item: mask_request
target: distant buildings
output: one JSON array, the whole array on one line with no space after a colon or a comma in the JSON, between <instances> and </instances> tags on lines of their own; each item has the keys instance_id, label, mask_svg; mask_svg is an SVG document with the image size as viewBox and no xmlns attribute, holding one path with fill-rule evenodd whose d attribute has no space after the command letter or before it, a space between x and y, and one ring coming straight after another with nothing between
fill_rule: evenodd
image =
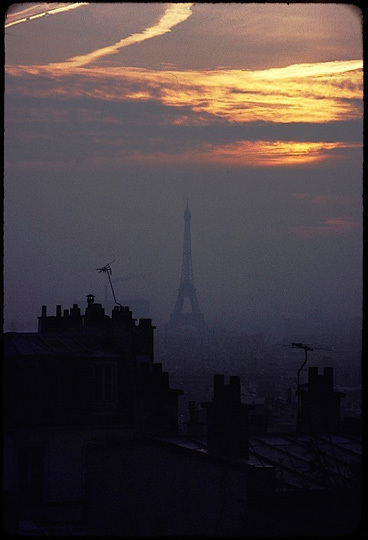
<instances>
[{"instance_id":1,"label":"distant buildings","mask_svg":"<svg viewBox=\"0 0 368 540\"><path fill-rule=\"evenodd\" d=\"M55 315L49 315L43 306L37 333L6 333L4 337L4 502L7 530L19 535L158 536L287 536L351 534L358 525L361 514L360 476L361 448L359 432L345 433L340 420L340 393L333 390L332 370L326 367L321 375L316 368L310 368L308 383L300 387L301 419L298 432L269 433L262 414L257 418L257 405L242 404L240 378L232 375L227 382L222 374L214 377L213 399L201 404L207 415L203 423L196 403L190 402L186 434L178 432L178 400L183 391L170 388L168 375L154 359L154 329L151 319L140 318L138 325L128 307L114 306L111 317L88 295L85 313L75 304L69 311L57 306Z\"/></svg>"}]
</instances>

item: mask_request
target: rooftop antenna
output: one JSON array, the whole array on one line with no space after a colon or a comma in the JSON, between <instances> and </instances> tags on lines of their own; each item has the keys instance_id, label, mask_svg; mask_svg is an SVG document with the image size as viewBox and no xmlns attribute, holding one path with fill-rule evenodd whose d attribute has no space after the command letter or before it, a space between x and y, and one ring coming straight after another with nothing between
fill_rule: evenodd
<instances>
[{"instance_id":1,"label":"rooftop antenna","mask_svg":"<svg viewBox=\"0 0 368 540\"><path fill-rule=\"evenodd\" d=\"M116 299L113 287L110 275L112 274L112 270L110 265L116 260L114 260L112 261L101 268L97 268L96 270L100 273L107 273L113 296L115 303L122 307L123 307Z\"/></svg>"},{"instance_id":2,"label":"rooftop antenna","mask_svg":"<svg viewBox=\"0 0 368 540\"><path fill-rule=\"evenodd\" d=\"M329 348L321 347L314 349L309 345L301 343L291 343L291 348L297 348L304 349L305 355L304 361L300 367L297 374L297 393L298 397L297 404L297 425L299 426L300 422L301 396L300 373L307 362L308 358L308 351L319 350L329 350Z\"/></svg>"},{"instance_id":3,"label":"rooftop antenna","mask_svg":"<svg viewBox=\"0 0 368 540\"><path fill-rule=\"evenodd\" d=\"M300 367L297 373L297 393L298 397L297 404L297 424L299 427L300 421L301 398L300 391L300 373L303 368L307 362L308 358L308 351L313 351L313 348L306 344L300 343L292 343L290 347L304 349L305 353L305 356L304 361Z\"/></svg>"}]
</instances>

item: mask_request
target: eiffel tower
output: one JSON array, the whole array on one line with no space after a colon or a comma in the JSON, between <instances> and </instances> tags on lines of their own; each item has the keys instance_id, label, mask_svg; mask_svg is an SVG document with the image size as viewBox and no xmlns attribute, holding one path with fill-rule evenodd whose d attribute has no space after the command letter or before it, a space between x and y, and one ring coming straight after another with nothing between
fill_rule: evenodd
<instances>
[{"instance_id":1,"label":"eiffel tower","mask_svg":"<svg viewBox=\"0 0 368 540\"><path fill-rule=\"evenodd\" d=\"M183 252L180 285L178 291L178 295L175 306L170 318L170 325L175 326L190 325L199 328L204 328L205 324L203 315L200 311L196 294L196 290L194 286L191 249L191 236L190 227L191 213L188 207L188 201L184 214L184 219L185 223L184 230L184 235ZM189 297L191 308L191 312L183 312L184 300Z\"/></svg>"}]
</instances>

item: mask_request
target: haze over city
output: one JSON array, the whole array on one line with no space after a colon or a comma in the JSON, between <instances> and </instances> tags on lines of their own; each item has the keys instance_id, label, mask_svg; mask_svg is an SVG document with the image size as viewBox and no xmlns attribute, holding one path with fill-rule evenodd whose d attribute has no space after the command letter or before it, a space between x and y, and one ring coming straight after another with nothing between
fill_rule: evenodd
<instances>
[{"instance_id":1,"label":"haze over city","mask_svg":"<svg viewBox=\"0 0 368 540\"><path fill-rule=\"evenodd\" d=\"M239 322L247 332L247 322L272 315L278 319L319 313L320 318L345 320L362 316L362 107L363 87L362 18L359 9L348 4L154 3L12 3L5 21L4 280L4 329L35 330L42 305L70 307L76 301L84 306L86 294L95 294L97 302L105 302L107 277L95 270L111 262L116 296L123 305L136 298L148 299L154 326L166 325L176 300L180 277L184 225L183 214L188 201L191 217L193 272L199 305L209 326Z\"/></svg>"}]
</instances>

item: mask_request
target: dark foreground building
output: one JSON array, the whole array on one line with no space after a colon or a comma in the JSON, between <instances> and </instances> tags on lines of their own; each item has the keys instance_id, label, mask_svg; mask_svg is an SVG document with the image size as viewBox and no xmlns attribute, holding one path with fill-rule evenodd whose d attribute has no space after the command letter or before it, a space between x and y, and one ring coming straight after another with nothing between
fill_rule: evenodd
<instances>
[{"instance_id":1,"label":"dark foreground building","mask_svg":"<svg viewBox=\"0 0 368 540\"><path fill-rule=\"evenodd\" d=\"M140 319L138 325L128 307L115 306L109 318L100 304L95 304L93 295L88 295L85 315L76 304L62 313L61 306L57 306L55 316L48 316L45 305L39 318L39 329L37 333L6 333L4 337L4 420L4 504L7 508L6 517L8 528L18 530L19 526L38 523L47 524L67 524L70 530L78 531L83 523L82 506L83 493L82 472L83 447L91 440L100 439L106 441L177 432L178 396L183 392L169 388L169 375L162 371L162 365L153 361L153 328L151 319Z\"/></svg>"},{"instance_id":2,"label":"dark foreground building","mask_svg":"<svg viewBox=\"0 0 368 540\"><path fill-rule=\"evenodd\" d=\"M182 391L170 389L168 375L153 359L153 327L150 319L140 319L138 325L127 307L115 306L110 318L89 294L84 316L77 305L63 313L58 305L55 316L48 316L43 306L38 333L5 333L4 386L5 395L4 442L4 491L5 525L8 531L21 535L156 536L335 536L353 534L360 525L361 509L360 482L361 474L361 447L359 435L347 435L342 431L339 406L342 395L333 390L332 372L328 368L321 374L311 367L308 383L299 389L301 404L299 429L292 433L267 433L266 429L253 432L249 417L250 406L241 403L240 378L233 375L227 383L222 375L215 375L213 401L201 405L207 412L206 426L201 425L195 407L191 401L187 434L178 434L178 397Z\"/></svg>"},{"instance_id":3,"label":"dark foreground building","mask_svg":"<svg viewBox=\"0 0 368 540\"><path fill-rule=\"evenodd\" d=\"M341 433L322 432L318 429L307 432L284 434L249 434L248 407L240 402L240 379L232 376L227 384L222 375L216 375L214 383L214 400L210 403L201 404L207 409L207 437L170 436L110 443L95 440L85 447L84 460L84 475L86 479L85 516L92 534L127 536L230 536L248 537L341 536L351 535L359 530L361 512L360 479L361 446L358 439Z\"/></svg>"}]
</instances>

